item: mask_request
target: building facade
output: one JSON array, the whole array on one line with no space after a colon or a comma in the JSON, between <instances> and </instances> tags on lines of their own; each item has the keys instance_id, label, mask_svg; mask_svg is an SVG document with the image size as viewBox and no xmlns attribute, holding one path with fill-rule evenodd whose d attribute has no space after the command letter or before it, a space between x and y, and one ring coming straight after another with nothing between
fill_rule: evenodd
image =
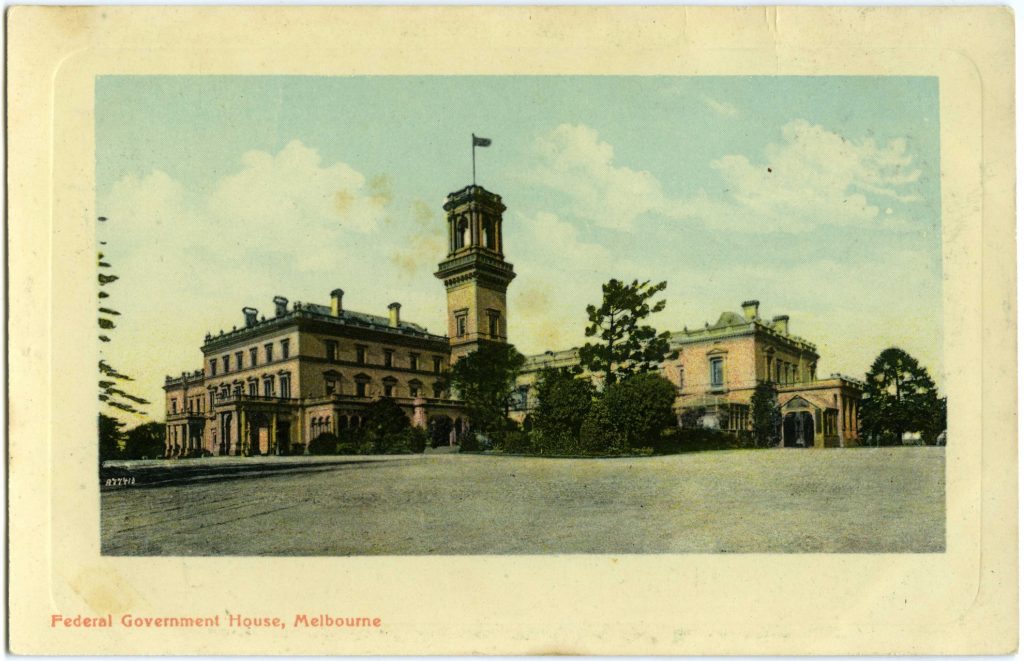
<instances>
[{"instance_id":1,"label":"building facade","mask_svg":"<svg viewBox=\"0 0 1024 661\"><path fill-rule=\"evenodd\" d=\"M763 381L775 384L783 417L782 441L785 446L808 447L841 447L857 445L859 436L857 421L863 384L852 378L836 375L820 379L818 375L818 355L814 344L789 332L789 316L775 316L770 321L760 318L759 301L748 301L742 304L742 314L732 311L723 312L715 323L693 330L687 328L671 334L670 347L677 356L660 365L661 373L677 387L675 406L680 425L696 425L736 432L748 431L751 426L750 403L756 386ZM517 382L516 418L527 425L530 412L535 406L534 385L544 367L575 368L579 365L578 349L529 356L524 371Z\"/></svg>"},{"instance_id":2,"label":"building facade","mask_svg":"<svg viewBox=\"0 0 1024 661\"><path fill-rule=\"evenodd\" d=\"M415 425L425 427L430 416L449 416L456 434L464 427L463 406L451 397L445 382L449 365L485 342L506 342L506 288L515 276L512 265L504 260L502 237L503 206L501 197L475 185L450 194L445 204L450 240L449 251L435 275L444 283L448 300L448 335L432 335L422 326L401 319L400 303L390 303L386 317L345 309L342 289L331 291L330 305L295 302L290 306L286 297L274 297L274 315L262 318L256 308L243 308L244 325L229 332L208 333L202 346L203 368L165 378L166 456L302 454L310 441L322 433L361 426L366 406L384 396L398 403Z\"/></svg>"}]
</instances>

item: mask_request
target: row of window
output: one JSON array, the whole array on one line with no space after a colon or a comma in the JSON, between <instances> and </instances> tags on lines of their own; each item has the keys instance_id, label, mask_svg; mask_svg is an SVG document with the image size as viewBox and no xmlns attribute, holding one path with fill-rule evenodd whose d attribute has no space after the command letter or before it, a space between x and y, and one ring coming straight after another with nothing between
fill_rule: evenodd
<instances>
[{"instance_id":1,"label":"row of window","mask_svg":"<svg viewBox=\"0 0 1024 661\"><path fill-rule=\"evenodd\" d=\"M332 340L325 340L325 356L328 362L335 362L339 360L339 342ZM402 367L397 359L396 351L391 349L385 349L383 353L383 367ZM367 364L367 353L368 347L364 345L355 345L355 363L360 364ZM407 367L411 370L421 370L421 356L417 353L409 353ZM441 373L443 365L443 358L439 356L432 356L432 368L434 373Z\"/></svg>"},{"instance_id":2,"label":"row of window","mask_svg":"<svg viewBox=\"0 0 1024 661\"><path fill-rule=\"evenodd\" d=\"M358 397L370 397L370 391L371 377L362 374L353 377L354 395ZM325 376L325 395L344 394L340 375L328 372ZM400 396L398 380L392 377L382 378L383 396L388 398ZM408 382L408 396L414 398L423 396L426 391L423 384L415 379ZM439 383L434 383L431 390L433 398L442 398L444 393L443 386Z\"/></svg>"},{"instance_id":3,"label":"row of window","mask_svg":"<svg viewBox=\"0 0 1024 661\"><path fill-rule=\"evenodd\" d=\"M264 359L264 365L275 361L275 344L271 342L263 345ZM259 363L259 347L251 347L248 351L249 368L257 367ZM235 371L240 371L245 368L244 363L245 351L237 351L233 354ZM286 359L290 357L290 339L280 339L281 359ZM230 353L219 358L224 374L231 372L232 358ZM218 372L218 358L211 358L209 362L209 371L207 376L216 376Z\"/></svg>"},{"instance_id":4,"label":"row of window","mask_svg":"<svg viewBox=\"0 0 1024 661\"><path fill-rule=\"evenodd\" d=\"M231 397L239 397L245 394L254 397L261 396L260 379L250 378L244 391L242 384L222 384L219 388L210 388L209 393L209 402L212 409L215 399L218 401L225 400ZM283 373L278 376L269 375L262 377L262 397L291 398L291 379L289 373Z\"/></svg>"},{"instance_id":5,"label":"row of window","mask_svg":"<svg viewBox=\"0 0 1024 661\"><path fill-rule=\"evenodd\" d=\"M781 384L797 383L801 381L799 365L775 358L770 355L766 357L766 372L767 378ZM813 364L810 367L809 380L814 380L814 374L815 368Z\"/></svg>"},{"instance_id":6,"label":"row of window","mask_svg":"<svg viewBox=\"0 0 1024 661\"><path fill-rule=\"evenodd\" d=\"M501 335L500 314L497 310L487 310L488 336L499 339ZM468 311L455 312L456 330L456 337L464 337L467 335L468 315Z\"/></svg>"}]
</instances>

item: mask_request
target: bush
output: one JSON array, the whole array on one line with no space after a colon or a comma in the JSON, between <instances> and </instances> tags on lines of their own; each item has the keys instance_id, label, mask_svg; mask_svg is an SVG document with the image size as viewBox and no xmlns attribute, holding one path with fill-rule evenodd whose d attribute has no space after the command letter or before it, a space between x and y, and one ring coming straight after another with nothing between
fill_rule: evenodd
<instances>
[{"instance_id":1,"label":"bush","mask_svg":"<svg viewBox=\"0 0 1024 661\"><path fill-rule=\"evenodd\" d=\"M659 442L663 430L675 426L675 416L672 408L676 397L676 387L669 381L656 373L642 373L630 377L607 387L602 400L606 407L611 423L625 439L630 447L640 447L651 446Z\"/></svg>"},{"instance_id":2,"label":"bush","mask_svg":"<svg viewBox=\"0 0 1024 661\"><path fill-rule=\"evenodd\" d=\"M599 400L592 405L587 416L584 420L580 432L580 450L585 454L620 454L626 451L629 445L627 439L620 429L612 415L607 404L604 400Z\"/></svg>"},{"instance_id":3,"label":"bush","mask_svg":"<svg viewBox=\"0 0 1024 661\"><path fill-rule=\"evenodd\" d=\"M506 453L523 454L530 453L534 450L531 438L531 434L526 431L514 430L510 430L495 435L495 449Z\"/></svg>"},{"instance_id":4,"label":"bush","mask_svg":"<svg viewBox=\"0 0 1024 661\"><path fill-rule=\"evenodd\" d=\"M405 440L409 451L415 454L421 454L425 452L428 436L426 431L422 429L414 427L410 427L404 432Z\"/></svg>"},{"instance_id":5,"label":"bush","mask_svg":"<svg viewBox=\"0 0 1024 661\"><path fill-rule=\"evenodd\" d=\"M294 442L290 444L289 454L294 456L297 455L303 455L305 451L305 445L301 443L294 443Z\"/></svg>"},{"instance_id":6,"label":"bush","mask_svg":"<svg viewBox=\"0 0 1024 661\"><path fill-rule=\"evenodd\" d=\"M341 429L338 436L337 454L349 455L364 454L361 447L364 441L358 429L350 428ZM365 454L369 453L368 449Z\"/></svg>"},{"instance_id":7,"label":"bush","mask_svg":"<svg viewBox=\"0 0 1024 661\"><path fill-rule=\"evenodd\" d=\"M309 443L309 453L313 455L332 455L337 453L338 447L338 439L333 433L326 432L321 434Z\"/></svg>"},{"instance_id":8,"label":"bush","mask_svg":"<svg viewBox=\"0 0 1024 661\"><path fill-rule=\"evenodd\" d=\"M594 388L590 380L577 378L568 371L546 368L542 372L536 386L537 394L537 407L532 420L533 428L539 432L549 436L559 436L565 433L578 438L583 421L591 407L594 395Z\"/></svg>"},{"instance_id":9,"label":"bush","mask_svg":"<svg viewBox=\"0 0 1024 661\"><path fill-rule=\"evenodd\" d=\"M463 433L460 437L460 452L474 452L480 450L480 445L475 432L473 431L469 431Z\"/></svg>"},{"instance_id":10,"label":"bush","mask_svg":"<svg viewBox=\"0 0 1024 661\"><path fill-rule=\"evenodd\" d=\"M686 452L711 451L748 448L757 447L753 435L748 432L742 432L738 434L713 429L699 428L684 428L667 431L662 437L659 443L654 446L655 452L662 454Z\"/></svg>"}]
</instances>

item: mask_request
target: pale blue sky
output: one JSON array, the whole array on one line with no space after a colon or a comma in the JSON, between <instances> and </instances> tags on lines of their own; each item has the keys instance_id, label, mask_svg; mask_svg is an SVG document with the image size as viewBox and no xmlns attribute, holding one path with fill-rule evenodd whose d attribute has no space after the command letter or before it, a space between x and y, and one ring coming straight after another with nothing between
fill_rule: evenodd
<instances>
[{"instance_id":1,"label":"pale blue sky","mask_svg":"<svg viewBox=\"0 0 1024 661\"><path fill-rule=\"evenodd\" d=\"M879 350L896 343L920 358L941 384L942 331L937 79L894 77L351 77L101 77L96 83L97 213L112 219L99 230L119 276L110 301L125 314L105 353L112 363L138 377L138 389L159 403L164 374L200 368L202 335L240 323L243 305L269 310L275 293L296 300L326 302L331 289L342 286L353 309L384 314L392 299L402 302L405 317L443 332L444 289L431 275L446 248L441 207L445 194L470 183L470 132L491 138L494 146L477 151L478 182L506 199L505 252L520 276L509 288L511 340L527 353L582 343L586 303L598 300L600 283L610 277L668 279L668 308L654 321L664 330L701 325L748 298L761 299L763 315L790 314L792 331L818 344L822 371L862 376Z\"/></svg>"}]
</instances>

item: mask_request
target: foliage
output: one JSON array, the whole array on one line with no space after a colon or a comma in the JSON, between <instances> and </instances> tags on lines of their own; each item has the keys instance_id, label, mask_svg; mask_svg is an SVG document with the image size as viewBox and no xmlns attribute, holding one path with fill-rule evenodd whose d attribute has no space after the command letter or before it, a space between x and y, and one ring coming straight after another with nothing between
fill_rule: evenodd
<instances>
[{"instance_id":1,"label":"foliage","mask_svg":"<svg viewBox=\"0 0 1024 661\"><path fill-rule=\"evenodd\" d=\"M591 407L595 392L594 386L590 380L577 378L569 371L545 368L541 373L536 385L537 399L537 407L533 414L533 426L538 433L549 436L560 434L568 434L577 438L584 420Z\"/></svg>"},{"instance_id":2,"label":"foliage","mask_svg":"<svg viewBox=\"0 0 1024 661\"><path fill-rule=\"evenodd\" d=\"M669 431L663 434L661 442L656 448L659 453L665 454L689 452L726 450L757 447L757 443L752 433L743 432L735 433L715 429L699 428L684 428Z\"/></svg>"},{"instance_id":3,"label":"foliage","mask_svg":"<svg viewBox=\"0 0 1024 661\"><path fill-rule=\"evenodd\" d=\"M150 459L163 457L165 450L165 443L166 433L164 423L149 422L135 427L127 432L124 450L124 457L128 459Z\"/></svg>"},{"instance_id":4,"label":"foliage","mask_svg":"<svg viewBox=\"0 0 1024 661\"><path fill-rule=\"evenodd\" d=\"M534 450L530 432L523 430L514 429L496 434L494 439L495 445L495 449L503 452L517 454L529 454Z\"/></svg>"},{"instance_id":5,"label":"foliage","mask_svg":"<svg viewBox=\"0 0 1024 661\"><path fill-rule=\"evenodd\" d=\"M441 416L432 416L428 421L428 432L430 439L430 444L432 448L449 445L450 441L450 436L453 426L452 420L447 416L439 415Z\"/></svg>"},{"instance_id":6,"label":"foliage","mask_svg":"<svg viewBox=\"0 0 1024 661\"><path fill-rule=\"evenodd\" d=\"M524 357L510 344L488 342L480 345L479 349L460 359L451 369L450 381L458 396L466 405L472 431L486 432L504 429L508 414L509 402L517 376L525 361Z\"/></svg>"},{"instance_id":7,"label":"foliage","mask_svg":"<svg viewBox=\"0 0 1024 661\"><path fill-rule=\"evenodd\" d=\"M479 441L475 432L470 430L460 435L459 442L460 452L475 452L481 449Z\"/></svg>"},{"instance_id":8,"label":"foliage","mask_svg":"<svg viewBox=\"0 0 1024 661\"><path fill-rule=\"evenodd\" d=\"M337 445L337 453L344 455L368 454L371 449L365 442L363 436L357 428L348 427L340 430L337 435L338 440ZM366 445L365 452L364 451L364 445Z\"/></svg>"},{"instance_id":9,"label":"foliage","mask_svg":"<svg viewBox=\"0 0 1024 661\"><path fill-rule=\"evenodd\" d=\"M338 439L333 433L325 432L319 435L309 443L308 450L311 455L332 455L337 453L338 447Z\"/></svg>"},{"instance_id":10,"label":"foliage","mask_svg":"<svg viewBox=\"0 0 1024 661\"><path fill-rule=\"evenodd\" d=\"M597 343L587 343L580 350L581 363L592 371L604 374L606 386L634 374L653 371L665 360L675 356L670 353L668 332L659 333L652 327L641 323L650 315L662 311L667 303L663 299L652 304L648 301L668 286L666 281L651 286L650 281L640 282L636 279L629 285L612 278L602 286L603 299L601 306L588 305L587 309L590 325L584 330L587 337L598 337L601 341Z\"/></svg>"},{"instance_id":11,"label":"foliage","mask_svg":"<svg viewBox=\"0 0 1024 661\"><path fill-rule=\"evenodd\" d=\"M99 460L102 465L102 461L120 458L120 444L124 437L123 429L125 424L119 420L100 412L98 420L99 456Z\"/></svg>"},{"instance_id":12,"label":"foliage","mask_svg":"<svg viewBox=\"0 0 1024 661\"><path fill-rule=\"evenodd\" d=\"M415 454L421 454L425 452L428 436L425 430L415 427L408 427L402 434L407 450Z\"/></svg>"},{"instance_id":13,"label":"foliage","mask_svg":"<svg viewBox=\"0 0 1024 661\"><path fill-rule=\"evenodd\" d=\"M751 398L752 432L755 444L759 447L773 447L780 445L781 437L782 415L775 386L770 382L762 382L757 385Z\"/></svg>"},{"instance_id":14,"label":"foliage","mask_svg":"<svg viewBox=\"0 0 1024 661\"><path fill-rule=\"evenodd\" d=\"M144 415L136 406L149 404L148 400L132 394L120 386L124 382L133 381L132 377L122 373L103 359L101 350L101 357L98 364L99 372L99 400L108 406L129 413ZM119 312L109 307L103 301L111 296L104 288L118 280L119 276L109 273L111 266L102 252L98 252L98 282L99 286L98 297L100 301L98 308L98 325L101 330L99 340L104 343L109 343L111 339L108 332L116 327L114 317L121 316ZM104 223L107 219L102 216L97 219ZM105 245L106 241L100 241L100 245Z\"/></svg>"},{"instance_id":15,"label":"foliage","mask_svg":"<svg viewBox=\"0 0 1024 661\"><path fill-rule=\"evenodd\" d=\"M947 428L947 398L943 397L936 400L936 404L932 410L923 433L922 437L927 445L936 445L939 434Z\"/></svg>"},{"instance_id":16,"label":"foliage","mask_svg":"<svg viewBox=\"0 0 1024 661\"><path fill-rule=\"evenodd\" d=\"M601 399L594 402L582 424L579 436L579 449L584 454L622 454L628 450L629 443L627 438L618 425L605 401Z\"/></svg>"},{"instance_id":17,"label":"foliage","mask_svg":"<svg viewBox=\"0 0 1024 661\"><path fill-rule=\"evenodd\" d=\"M893 347L882 351L872 365L865 378L866 383L861 406L861 431L873 444L892 445L901 445L904 432L922 432L922 436L937 435L940 430L934 430L942 418L942 403L938 397L935 385L928 372L918 361L901 349Z\"/></svg>"},{"instance_id":18,"label":"foliage","mask_svg":"<svg viewBox=\"0 0 1024 661\"><path fill-rule=\"evenodd\" d=\"M392 398L384 397L374 401L366 409L362 432L366 440L373 444L373 452L379 454L386 453L398 442L393 440L410 426L409 420L398 404Z\"/></svg>"},{"instance_id":19,"label":"foliage","mask_svg":"<svg viewBox=\"0 0 1024 661\"><path fill-rule=\"evenodd\" d=\"M675 426L675 418L673 407L676 396L676 388L670 381L656 373L644 373L634 375L607 388L603 397L603 401L618 431L625 439L629 447L634 448L649 446L656 443L664 429Z\"/></svg>"}]
</instances>

